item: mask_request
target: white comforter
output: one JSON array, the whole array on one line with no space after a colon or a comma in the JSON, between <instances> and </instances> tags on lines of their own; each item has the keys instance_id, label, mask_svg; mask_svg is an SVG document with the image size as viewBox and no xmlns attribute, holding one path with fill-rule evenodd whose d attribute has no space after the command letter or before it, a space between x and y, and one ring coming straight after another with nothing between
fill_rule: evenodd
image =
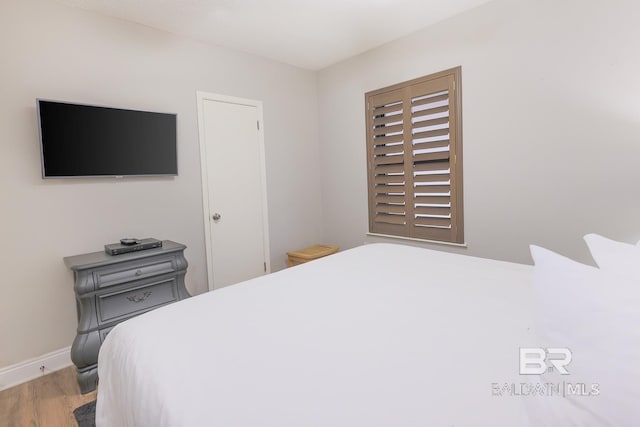
<instances>
[{"instance_id":1,"label":"white comforter","mask_svg":"<svg viewBox=\"0 0 640 427\"><path fill-rule=\"evenodd\" d=\"M111 331L99 353L98 427L285 426L423 426L517 426L523 422L519 397L494 395L492 383L521 383L518 373L519 347L532 346L530 295L532 267L397 245L373 244L342 252L319 260L178 302L122 323Z\"/></svg>"}]
</instances>

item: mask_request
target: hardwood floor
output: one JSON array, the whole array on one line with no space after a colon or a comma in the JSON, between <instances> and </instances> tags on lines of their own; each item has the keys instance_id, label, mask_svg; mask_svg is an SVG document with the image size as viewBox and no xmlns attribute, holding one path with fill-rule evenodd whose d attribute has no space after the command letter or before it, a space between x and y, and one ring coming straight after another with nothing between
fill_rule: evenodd
<instances>
[{"instance_id":1,"label":"hardwood floor","mask_svg":"<svg viewBox=\"0 0 640 427\"><path fill-rule=\"evenodd\" d=\"M75 378L75 367L71 366L9 389L0 392L0 427L78 427L72 412L75 408L96 399L96 391L82 395Z\"/></svg>"}]
</instances>

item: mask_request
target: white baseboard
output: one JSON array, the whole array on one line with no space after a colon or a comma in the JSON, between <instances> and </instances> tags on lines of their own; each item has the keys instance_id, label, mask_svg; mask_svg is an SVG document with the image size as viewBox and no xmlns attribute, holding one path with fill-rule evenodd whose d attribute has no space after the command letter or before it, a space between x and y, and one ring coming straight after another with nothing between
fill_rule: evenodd
<instances>
[{"instance_id":1,"label":"white baseboard","mask_svg":"<svg viewBox=\"0 0 640 427\"><path fill-rule=\"evenodd\" d=\"M66 367L71 365L70 351L71 347L67 347L62 349L0 369L0 391L31 380L41 376Z\"/></svg>"}]
</instances>

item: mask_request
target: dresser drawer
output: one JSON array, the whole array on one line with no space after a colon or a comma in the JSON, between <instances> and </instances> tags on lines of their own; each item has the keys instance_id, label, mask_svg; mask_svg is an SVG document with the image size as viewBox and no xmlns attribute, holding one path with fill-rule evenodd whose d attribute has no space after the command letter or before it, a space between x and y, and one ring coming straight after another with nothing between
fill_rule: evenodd
<instances>
[{"instance_id":1,"label":"dresser drawer","mask_svg":"<svg viewBox=\"0 0 640 427\"><path fill-rule=\"evenodd\" d=\"M98 316L98 320L100 324L119 320L136 315L153 308L173 302L178 300L177 289L177 284L175 278L171 278L163 281L150 283L125 290L121 290L117 292L101 294L96 296L96 300Z\"/></svg>"},{"instance_id":2,"label":"dresser drawer","mask_svg":"<svg viewBox=\"0 0 640 427\"><path fill-rule=\"evenodd\" d=\"M127 264L107 269L98 270L94 272L94 278L98 288L102 288L143 278L174 272L176 271L176 262L174 257L164 257L149 260L143 263Z\"/></svg>"}]
</instances>

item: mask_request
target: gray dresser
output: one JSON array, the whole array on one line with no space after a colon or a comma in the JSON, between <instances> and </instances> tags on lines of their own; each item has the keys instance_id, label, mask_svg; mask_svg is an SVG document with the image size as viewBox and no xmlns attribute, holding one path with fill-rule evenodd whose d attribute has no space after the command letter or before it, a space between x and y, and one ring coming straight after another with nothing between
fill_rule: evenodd
<instances>
[{"instance_id":1,"label":"gray dresser","mask_svg":"<svg viewBox=\"0 0 640 427\"><path fill-rule=\"evenodd\" d=\"M183 253L187 246L171 241L163 241L163 247L113 256L108 255L104 252L97 252L64 258L64 262L74 273L78 323L77 334L71 347L71 358L77 369L77 378L82 394L95 390L97 383L97 364L99 348L110 330L117 324L130 318L190 296L186 290L184 280L188 264Z\"/></svg>"}]
</instances>

